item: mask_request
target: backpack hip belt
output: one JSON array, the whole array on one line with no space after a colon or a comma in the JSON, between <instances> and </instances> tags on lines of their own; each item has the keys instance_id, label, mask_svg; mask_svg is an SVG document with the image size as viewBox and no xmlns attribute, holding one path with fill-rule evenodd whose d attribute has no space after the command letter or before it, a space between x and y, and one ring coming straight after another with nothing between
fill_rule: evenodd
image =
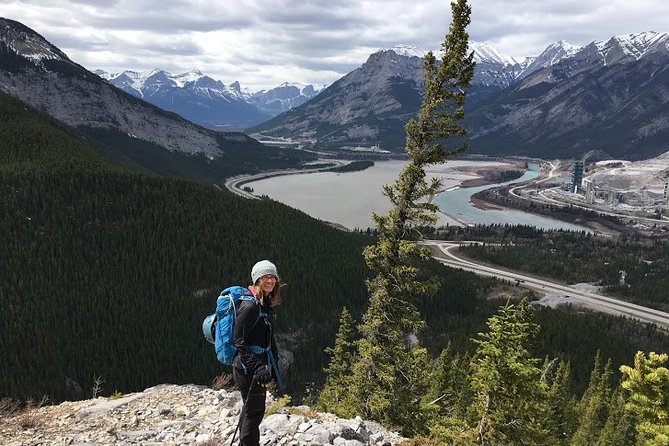
<instances>
[{"instance_id":1,"label":"backpack hip belt","mask_svg":"<svg viewBox=\"0 0 669 446\"><path fill-rule=\"evenodd\" d=\"M252 345L248 347L254 354L261 355L265 353L267 354L269 362L272 368L273 373L276 379L277 385L279 389L283 389L283 383L280 374L278 366L275 358L270 346L264 348L256 345ZM246 374L246 367L245 372Z\"/></svg>"}]
</instances>

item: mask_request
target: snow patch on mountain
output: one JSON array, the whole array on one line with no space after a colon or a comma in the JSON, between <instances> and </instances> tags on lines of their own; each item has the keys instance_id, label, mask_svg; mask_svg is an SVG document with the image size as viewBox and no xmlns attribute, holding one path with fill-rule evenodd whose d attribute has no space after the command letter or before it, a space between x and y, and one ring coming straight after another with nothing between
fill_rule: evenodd
<instances>
[{"instance_id":1,"label":"snow patch on mountain","mask_svg":"<svg viewBox=\"0 0 669 446\"><path fill-rule=\"evenodd\" d=\"M470 41L469 48L470 51L474 51L474 61L477 63L493 63L500 64L504 66L509 65L521 64L525 59L517 60L513 57L501 54L498 50L487 44L473 41Z\"/></svg>"},{"instance_id":2,"label":"snow patch on mountain","mask_svg":"<svg viewBox=\"0 0 669 446\"><path fill-rule=\"evenodd\" d=\"M393 52L397 55L407 57L414 57L423 58L426 52L422 50L416 45L404 44L398 44L393 47L389 48L384 48L377 50L374 54L380 54L388 52Z\"/></svg>"},{"instance_id":3,"label":"snow patch on mountain","mask_svg":"<svg viewBox=\"0 0 669 446\"><path fill-rule=\"evenodd\" d=\"M44 38L18 22L0 17L0 27L5 28L0 34L0 42L17 54L33 61L38 62L47 59L69 61L69 59L64 53L44 39Z\"/></svg>"},{"instance_id":4,"label":"snow patch on mountain","mask_svg":"<svg viewBox=\"0 0 669 446\"><path fill-rule=\"evenodd\" d=\"M669 51L669 33L660 33L652 31L636 33L615 36L605 41L595 41L590 44L595 47L598 53L606 63L615 62L631 58L634 60L638 60L657 51Z\"/></svg>"}]
</instances>

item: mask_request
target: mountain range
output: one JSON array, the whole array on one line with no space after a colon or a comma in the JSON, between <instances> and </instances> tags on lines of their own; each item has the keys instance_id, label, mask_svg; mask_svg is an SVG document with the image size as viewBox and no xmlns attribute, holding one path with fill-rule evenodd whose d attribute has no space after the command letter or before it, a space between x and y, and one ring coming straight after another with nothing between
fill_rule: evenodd
<instances>
[{"instance_id":1,"label":"mountain range","mask_svg":"<svg viewBox=\"0 0 669 446\"><path fill-rule=\"evenodd\" d=\"M403 152L405 123L416 115L421 102L423 81L421 49L408 45L380 50L370 55L365 63L322 90L309 85L283 84L273 89L252 93L235 82L227 85L197 71L174 75L158 69L147 73L125 72L114 75L98 71L106 80L84 69L36 33L18 22L0 18L0 89L63 121L94 141L114 159L149 170L160 164L162 172L194 170L210 179L243 169L296 164L302 155L291 152L270 152L247 134L210 131L245 127L248 134L256 138L269 137L286 138L324 150L337 150L347 146L373 146L396 152ZM477 63L474 79L469 92L464 125L469 129L470 152L492 155L524 155L546 158L592 156L604 158L647 159L669 150L669 33L646 32L617 36L577 48L563 41L550 45L539 56L520 59L509 57L482 43L471 43ZM186 162L173 154L190 155Z\"/></svg>"},{"instance_id":2,"label":"mountain range","mask_svg":"<svg viewBox=\"0 0 669 446\"><path fill-rule=\"evenodd\" d=\"M33 30L16 21L0 18L0 90L48 114L71 127L79 134L93 142L100 151L118 162L142 170L215 182L238 171L253 171L271 166L292 166L299 164L302 156L293 151L269 149L243 133L235 132L218 132L204 128L174 113L164 110L118 88L69 59L64 53ZM167 78L156 73L155 79L167 82ZM180 79L184 84L188 84L186 77ZM201 78L202 85L206 85L207 79Z\"/></svg>"},{"instance_id":3,"label":"mountain range","mask_svg":"<svg viewBox=\"0 0 669 446\"><path fill-rule=\"evenodd\" d=\"M321 90L311 85L305 85L294 83L284 83L272 89L253 92L242 88L238 81L227 85L204 74L197 70L179 74L173 74L157 68L148 72L125 71L120 73L109 73L97 69L95 73L115 86L128 93L166 110L174 112L187 119L202 126L217 130L238 130L258 124L294 107L302 104L317 94Z\"/></svg>"},{"instance_id":4,"label":"mountain range","mask_svg":"<svg viewBox=\"0 0 669 446\"><path fill-rule=\"evenodd\" d=\"M646 32L613 37L578 48L562 41L548 46L539 56L518 60L504 56L488 45L472 43L477 64L466 110L465 126L469 129L470 152L508 155L517 154L545 157L573 157L588 152L600 152L601 156L634 159L650 158L669 149L669 33ZM328 149L348 145L379 145L390 150L402 152L404 141L403 124L417 113L423 86L421 58L404 50L388 49L373 53L364 64L337 81L310 101L249 130L253 134L292 138Z\"/></svg>"}]
</instances>

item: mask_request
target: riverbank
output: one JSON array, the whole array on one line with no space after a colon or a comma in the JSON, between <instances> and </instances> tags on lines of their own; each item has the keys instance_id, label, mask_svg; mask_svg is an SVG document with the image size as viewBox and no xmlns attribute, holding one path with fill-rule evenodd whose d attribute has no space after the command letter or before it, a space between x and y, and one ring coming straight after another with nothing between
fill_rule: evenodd
<instances>
[{"instance_id":1,"label":"riverbank","mask_svg":"<svg viewBox=\"0 0 669 446\"><path fill-rule=\"evenodd\" d=\"M523 200L509 193L512 186L505 186L480 191L471 196L471 201L482 209L488 209L515 210L544 216L572 224L582 226L591 230L595 233L613 237L619 235L625 231L624 225L619 222L595 212L573 207L563 207L547 204L538 204L530 200Z\"/></svg>"},{"instance_id":2,"label":"riverbank","mask_svg":"<svg viewBox=\"0 0 669 446\"><path fill-rule=\"evenodd\" d=\"M456 188L466 189L496 184L517 179L521 177L527 169L527 163L515 161L494 161L489 164L472 166L456 166L452 168L453 171L463 174L471 178L464 178ZM449 225L454 226L466 226L466 223L454 216L440 210L438 212L439 221L435 225L436 227ZM487 210L504 211L510 209L472 196L470 200L473 206L484 211ZM444 189L437 193L442 193L448 191ZM435 198L430 197L430 203Z\"/></svg>"},{"instance_id":3,"label":"riverbank","mask_svg":"<svg viewBox=\"0 0 669 446\"><path fill-rule=\"evenodd\" d=\"M515 162L513 163L501 163L498 165L476 166L460 166L453 169L457 171L476 176L476 178L467 179L462 182L460 187L466 188L483 186L493 184L502 183L520 178L527 169L527 165Z\"/></svg>"},{"instance_id":4,"label":"riverbank","mask_svg":"<svg viewBox=\"0 0 669 446\"><path fill-rule=\"evenodd\" d=\"M319 172L307 175L282 175L246 183L243 187L257 196L266 196L307 213L311 216L325 222L334 222L348 229L364 230L375 226L370 215L374 212L382 216L392 208L392 204L382 193L384 186L393 183L406 165L406 161L381 161L364 171L343 173ZM476 224L511 224L532 225L540 227L579 230L578 227L532 214L515 211L497 211L485 212L481 210L482 204L478 202L478 209L470 201L470 196L482 188L494 187L501 183L490 183L499 173L517 168L520 163L516 160L505 162L501 160L488 161L450 160L446 163L428 166L425 179L436 178L442 181L442 190L431 201L438 206L436 226L468 226ZM537 176L537 167L533 165L516 182L526 181ZM477 180L478 184L484 182L490 185L475 187L461 187L466 180ZM524 160L520 162L521 170L525 170ZM461 167L469 168L462 171ZM483 171L490 172L484 175Z\"/></svg>"}]
</instances>

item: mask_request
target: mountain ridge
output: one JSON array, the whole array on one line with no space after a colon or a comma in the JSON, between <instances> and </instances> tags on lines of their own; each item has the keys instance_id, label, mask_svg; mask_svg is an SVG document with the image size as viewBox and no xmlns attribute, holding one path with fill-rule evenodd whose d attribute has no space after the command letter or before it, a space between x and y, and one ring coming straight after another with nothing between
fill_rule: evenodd
<instances>
[{"instance_id":1,"label":"mountain ridge","mask_svg":"<svg viewBox=\"0 0 669 446\"><path fill-rule=\"evenodd\" d=\"M200 181L213 182L221 181L225 176L242 171L250 172L268 166L296 166L303 155L289 150L269 149L245 134L237 132L216 132L193 123L172 112L166 111L115 87L71 60L62 52L33 30L16 21L0 18L0 90L46 113L95 143L99 150L119 162L141 170L170 175L179 175Z\"/></svg>"},{"instance_id":2,"label":"mountain ridge","mask_svg":"<svg viewBox=\"0 0 669 446\"><path fill-rule=\"evenodd\" d=\"M113 85L137 97L145 100L159 107L176 113L191 121L211 129L220 130L233 129L237 130L264 122L274 116L302 104L319 93L322 89L309 84L285 82L271 89L265 89L254 92L242 87L238 80L227 85L197 70L174 74L158 68L143 72L128 70L116 73L110 73L97 69L95 73Z\"/></svg>"},{"instance_id":3,"label":"mountain ridge","mask_svg":"<svg viewBox=\"0 0 669 446\"><path fill-rule=\"evenodd\" d=\"M540 157L570 157L592 149L632 159L651 157L668 149L662 141L669 138L669 116L664 105L669 99L664 85L669 82L662 66L669 61L669 34L650 32L621 35L579 47L561 41L550 45L537 56L520 60L507 56L484 44L472 45L478 62L469 94L464 124L469 128L470 151L475 153L511 155L517 153ZM402 153L404 141L403 125L417 113L422 87L422 67L420 58L408 70L411 58L388 50L372 53L365 63L333 84L320 94L322 101L312 101L251 129L261 135L283 137L333 149L346 145L379 145ZM365 84L376 85L375 92L381 96L373 100L365 94ZM662 78L647 82L635 75L635 67L649 76L657 75ZM634 128L625 123L625 110L635 110ZM392 53L390 65L379 55ZM642 115L651 121L646 124L640 120ZM617 123L612 128L606 122Z\"/></svg>"}]
</instances>

